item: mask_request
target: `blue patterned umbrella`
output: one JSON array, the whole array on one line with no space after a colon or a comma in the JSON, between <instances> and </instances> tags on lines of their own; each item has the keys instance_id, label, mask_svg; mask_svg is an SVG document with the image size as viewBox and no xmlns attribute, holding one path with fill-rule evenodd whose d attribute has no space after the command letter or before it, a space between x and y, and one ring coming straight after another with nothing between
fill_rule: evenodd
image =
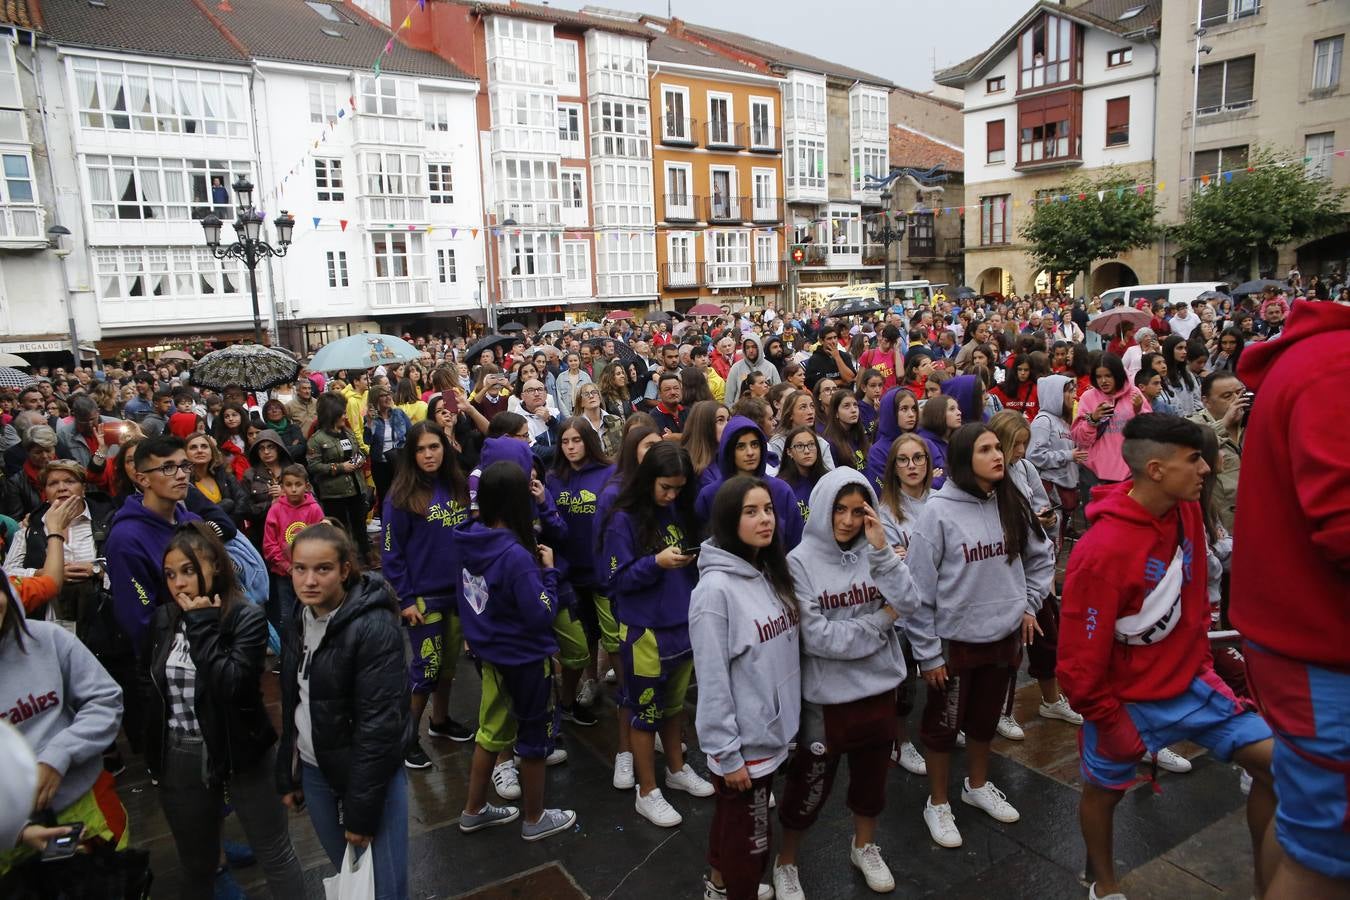
<instances>
[{"instance_id":1,"label":"blue patterned umbrella","mask_svg":"<svg viewBox=\"0 0 1350 900\"><path fill-rule=\"evenodd\" d=\"M327 344L317 352L308 367L313 371L332 372L342 370L366 370L377 366L413 361L420 358L421 352L411 344L395 336L384 334L363 334L349 336Z\"/></svg>"},{"instance_id":2,"label":"blue patterned umbrella","mask_svg":"<svg viewBox=\"0 0 1350 900\"><path fill-rule=\"evenodd\" d=\"M10 367L0 367L0 388L7 388L19 390L26 388L36 383L36 379L26 373Z\"/></svg>"},{"instance_id":3,"label":"blue patterned umbrella","mask_svg":"<svg viewBox=\"0 0 1350 900\"><path fill-rule=\"evenodd\" d=\"M196 362L190 372L193 385L222 392L228 386L237 386L250 391L265 390L295 380L300 368L298 361L286 351L257 344L239 344L209 353Z\"/></svg>"}]
</instances>

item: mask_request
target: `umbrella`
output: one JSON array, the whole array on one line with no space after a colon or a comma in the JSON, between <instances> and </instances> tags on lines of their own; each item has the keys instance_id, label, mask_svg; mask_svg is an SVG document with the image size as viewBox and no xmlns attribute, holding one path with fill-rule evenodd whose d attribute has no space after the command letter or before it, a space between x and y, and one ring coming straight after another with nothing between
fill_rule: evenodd
<instances>
[{"instance_id":1,"label":"umbrella","mask_svg":"<svg viewBox=\"0 0 1350 900\"><path fill-rule=\"evenodd\" d=\"M1220 291L1205 291L1198 295L1196 299L1204 302L1217 301L1223 302L1232 300L1230 296Z\"/></svg>"},{"instance_id":2,"label":"umbrella","mask_svg":"<svg viewBox=\"0 0 1350 900\"><path fill-rule=\"evenodd\" d=\"M639 359L636 353L625 341L614 340L615 358L625 366ZM582 343L595 351L602 351L605 342L611 340L610 338L593 338Z\"/></svg>"},{"instance_id":3,"label":"umbrella","mask_svg":"<svg viewBox=\"0 0 1350 900\"><path fill-rule=\"evenodd\" d=\"M191 362L195 362L195 358L190 353L180 350L170 350L162 354L158 357L158 361L175 360Z\"/></svg>"},{"instance_id":4,"label":"umbrella","mask_svg":"<svg viewBox=\"0 0 1350 900\"><path fill-rule=\"evenodd\" d=\"M720 306L710 303L701 303L693 306L688 310L687 315L694 316L718 316L723 315L723 311Z\"/></svg>"},{"instance_id":5,"label":"umbrella","mask_svg":"<svg viewBox=\"0 0 1350 900\"><path fill-rule=\"evenodd\" d=\"M1151 313L1147 313L1140 310L1127 307L1119 307L1098 315L1088 323L1087 328L1100 334L1111 336L1115 335L1122 325L1131 324L1140 327L1149 325L1152 319Z\"/></svg>"},{"instance_id":6,"label":"umbrella","mask_svg":"<svg viewBox=\"0 0 1350 900\"><path fill-rule=\"evenodd\" d=\"M1238 296L1263 293L1268 288L1276 290L1283 290L1287 289L1287 285L1279 281L1268 279L1258 279L1258 280L1246 282L1235 287L1232 291L1233 296Z\"/></svg>"},{"instance_id":7,"label":"umbrella","mask_svg":"<svg viewBox=\"0 0 1350 900\"><path fill-rule=\"evenodd\" d=\"M0 388L24 389L37 383L32 376L11 367L0 367Z\"/></svg>"},{"instance_id":8,"label":"umbrella","mask_svg":"<svg viewBox=\"0 0 1350 900\"><path fill-rule=\"evenodd\" d=\"M828 311L828 315L837 317L859 315L887 310L889 305L874 298L860 297L854 297L843 301Z\"/></svg>"},{"instance_id":9,"label":"umbrella","mask_svg":"<svg viewBox=\"0 0 1350 900\"><path fill-rule=\"evenodd\" d=\"M331 372L342 370L364 370L380 365L414 361L420 358L421 352L411 344L396 336L376 333L360 333L331 342L318 351L310 362L309 368L314 371Z\"/></svg>"},{"instance_id":10,"label":"umbrella","mask_svg":"<svg viewBox=\"0 0 1350 900\"><path fill-rule=\"evenodd\" d=\"M499 331L505 333L512 333L523 332L526 326L518 322L510 322L503 325L499 326Z\"/></svg>"},{"instance_id":11,"label":"umbrella","mask_svg":"<svg viewBox=\"0 0 1350 900\"><path fill-rule=\"evenodd\" d=\"M954 296L959 299L975 298L980 294L972 288L964 285L955 289Z\"/></svg>"},{"instance_id":12,"label":"umbrella","mask_svg":"<svg viewBox=\"0 0 1350 900\"><path fill-rule=\"evenodd\" d=\"M645 314L644 319L644 323L654 324L662 322L669 324L672 322L671 315L667 312L658 310Z\"/></svg>"},{"instance_id":13,"label":"umbrella","mask_svg":"<svg viewBox=\"0 0 1350 900\"><path fill-rule=\"evenodd\" d=\"M7 353L0 353L0 366L15 367L26 367L30 365L25 359L15 354Z\"/></svg>"},{"instance_id":14,"label":"umbrella","mask_svg":"<svg viewBox=\"0 0 1350 900\"><path fill-rule=\"evenodd\" d=\"M278 349L256 344L239 344L208 353L195 363L191 373L191 382L200 387L221 391L230 386L236 385L248 390L266 390L282 384L293 382L300 370L299 362L288 353Z\"/></svg>"},{"instance_id":15,"label":"umbrella","mask_svg":"<svg viewBox=\"0 0 1350 900\"><path fill-rule=\"evenodd\" d=\"M619 310L607 314L605 318L612 321L624 320L633 318L633 312L626 310Z\"/></svg>"},{"instance_id":16,"label":"umbrella","mask_svg":"<svg viewBox=\"0 0 1350 900\"><path fill-rule=\"evenodd\" d=\"M463 359L470 366L476 366L483 351L495 349L496 347L501 346L508 349L518 339L511 335L493 334L487 334L477 341L466 350Z\"/></svg>"},{"instance_id":17,"label":"umbrella","mask_svg":"<svg viewBox=\"0 0 1350 900\"><path fill-rule=\"evenodd\" d=\"M564 331L568 327L567 323L561 320L553 320L546 323L538 329L538 334L546 334Z\"/></svg>"},{"instance_id":18,"label":"umbrella","mask_svg":"<svg viewBox=\"0 0 1350 900\"><path fill-rule=\"evenodd\" d=\"M603 326L599 323L588 320L573 324L572 327L575 330L593 330L602 328Z\"/></svg>"}]
</instances>

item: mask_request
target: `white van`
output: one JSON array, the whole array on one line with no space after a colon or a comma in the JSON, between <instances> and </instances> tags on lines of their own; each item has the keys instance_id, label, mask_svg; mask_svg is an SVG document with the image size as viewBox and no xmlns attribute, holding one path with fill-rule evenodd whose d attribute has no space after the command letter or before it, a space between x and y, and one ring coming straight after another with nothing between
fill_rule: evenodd
<instances>
[{"instance_id":1,"label":"white van","mask_svg":"<svg viewBox=\"0 0 1350 900\"><path fill-rule=\"evenodd\" d=\"M933 284L925 280L889 281L889 298L894 306L902 306L908 309L933 306L934 296L940 293L946 284ZM839 289L830 297L829 305L833 306L845 300L863 298L870 300L876 300L880 291L883 286L882 282L854 284Z\"/></svg>"},{"instance_id":2,"label":"white van","mask_svg":"<svg viewBox=\"0 0 1350 900\"><path fill-rule=\"evenodd\" d=\"M1201 294L1210 291L1228 292L1231 286L1226 283L1216 282L1187 282L1129 286L1112 289L1101 293L1101 309L1108 310L1114 308L1120 300L1124 300L1126 305L1133 309L1142 298L1149 301L1162 300L1168 308L1180 301L1189 304Z\"/></svg>"}]
</instances>

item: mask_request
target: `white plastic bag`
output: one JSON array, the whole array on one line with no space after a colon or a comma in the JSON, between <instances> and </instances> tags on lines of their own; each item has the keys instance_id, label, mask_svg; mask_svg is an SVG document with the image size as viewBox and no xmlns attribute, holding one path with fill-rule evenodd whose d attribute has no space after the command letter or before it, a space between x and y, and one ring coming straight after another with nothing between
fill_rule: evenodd
<instances>
[{"instance_id":1,"label":"white plastic bag","mask_svg":"<svg viewBox=\"0 0 1350 900\"><path fill-rule=\"evenodd\" d=\"M372 847L360 852L353 844L348 844L340 871L336 875L325 878L323 882L326 900L375 900Z\"/></svg>"}]
</instances>

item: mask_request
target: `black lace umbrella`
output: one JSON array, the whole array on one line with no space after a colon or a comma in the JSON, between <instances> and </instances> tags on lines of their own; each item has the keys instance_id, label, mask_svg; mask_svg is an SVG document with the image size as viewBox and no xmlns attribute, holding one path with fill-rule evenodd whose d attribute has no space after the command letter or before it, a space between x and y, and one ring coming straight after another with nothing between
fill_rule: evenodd
<instances>
[{"instance_id":1,"label":"black lace umbrella","mask_svg":"<svg viewBox=\"0 0 1350 900\"><path fill-rule=\"evenodd\" d=\"M236 385L246 390L263 390L294 381L300 370L300 363L286 351L255 344L239 344L209 353L196 362L191 371L191 382L200 387L218 391Z\"/></svg>"}]
</instances>

